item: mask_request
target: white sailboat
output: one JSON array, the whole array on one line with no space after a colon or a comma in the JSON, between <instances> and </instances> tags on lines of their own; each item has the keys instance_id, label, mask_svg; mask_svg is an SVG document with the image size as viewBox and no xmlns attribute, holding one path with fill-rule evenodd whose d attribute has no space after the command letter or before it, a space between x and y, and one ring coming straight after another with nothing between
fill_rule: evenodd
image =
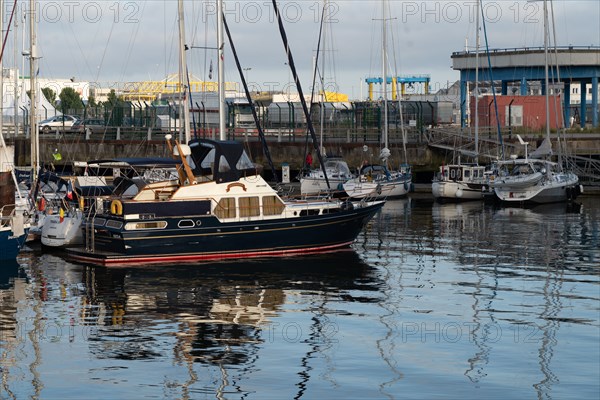
<instances>
[{"instance_id":1,"label":"white sailboat","mask_svg":"<svg viewBox=\"0 0 600 400\"><path fill-rule=\"evenodd\" d=\"M488 175L484 166L480 166L478 162L466 164L461 162L459 157L458 162L445 165L441 165L432 182L432 193L434 198L441 201L478 200L482 199L485 191L489 190ZM475 150L474 154L477 162L478 157L479 125L478 94L479 96L479 60L480 24L479 20L480 16L480 0L478 0L475 11L476 17L476 36L475 40L476 44L475 57L475 109L474 124Z\"/></svg>"},{"instance_id":2,"label":"white sailboat","mask_svg":"<svg viewBox=\"0 0 600 400\"><path fill-rule=\"evenodd\" d=\"M549 95L548 30L549 25L547 0L544 0L543 10L544 16L544 44L545 66L546 130L546 137L543 143L530 157L527 150L528 144L518 135L519 142L525 146L525 158L519 159L514 155L508 160L498 162L499 175L492 183L493 190L499 200L503 202L519 202L548 203L574 200L583 190L575 173L564 170L561 164L550 161L549 158L552 154L552 146L550 136Z\"/></svg>"},{"instance_id":3,"label":"white sailboat","mask_svg":"<svg viewBox=\"0 0 600 400\"><path fill-rule=\"evenodd\" d=\"M382 164L368 165L363 165L357 177L346 181L343 185L344 191L352 198L376 198L402 197L407 195L412 185L412 174L410 166L405 163L397 170L390 170L388 161L391 154L388 141L388 116L387 77L388 73L387 64L388 60L387 53L387 2L383 0L382 5L382 80L384 116L382 137L384 146L381 150L380 157ZM402 115L402 108L400 107L400 112Z\"/></svg>"},{"instance_id":4,"label":"white sailboat","mask_svg":"<svg viewBox=\"0 0 600 400\"><path fill-rule=\"evenodd\" d=\"M311 196L323 194L330 194L336 191L342 191L342 184L356 176L351 171L346 161L340 157L334 156L328 156L325 154L323 141L326 109L325 104L328 100L323 76L320 78L320 84L322 91L320 113L320 124L319 151L322 157L325 157L324 164L318 168L310 170L300 177L300 193L304 196L308 195ZM325 12L321 21L323 36L320 40L324 43L326 43L327 28ZM326 73L326 51L319 51L321 54L322 75ZM323 9L326 13L329 10L328 1L324 0ZM314 76L317 77L317 63L314 64Z\"/></svg>"}]
</instances>

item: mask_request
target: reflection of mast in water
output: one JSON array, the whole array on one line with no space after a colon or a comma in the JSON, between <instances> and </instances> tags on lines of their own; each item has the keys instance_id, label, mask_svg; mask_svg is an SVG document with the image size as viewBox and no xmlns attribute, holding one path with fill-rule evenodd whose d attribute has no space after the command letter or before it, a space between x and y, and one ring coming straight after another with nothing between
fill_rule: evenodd
<instances>
[{"instance_id":1,"label":"reflection of mast in water","mask_svg":"<svg viewBox=\"0 0 600 400\"><path fill-rule=\"evenodd\" d=\"M496 296L499 285L497 271L496 267L493 268L493 276L494 286L490 287L491 293L488 297L487 304L480 304L480 298L484 295L482 290L484 277L479 269L480 263L479 257L475 255L473 269L478 279L473 294L474 301L472 305L473 313L473 327L470 331L471 338L476 346L479 350L472 358L468 359L469 367L464 374L474 383L478 382L487 375L484 370L489 361L489 355L491 348L487 342L491 335L497 334L497 332L491 332L491 327L496 325L493 313L489 310L492 310L492 303ZM490 323L482 324L480 314L485 311L489 312ZM475 245L479 248L479 242Z\"/></svg>"},{"instance_id":2,"label":"reflection of mast in water","mask_svg":"<svg viewBox=\"0 0 600 400\"><path fill-rule=\"evenodd\" d=\"M312 321L312 328L305 342L310 345L310 349L302 358L300 363L303 369L298 374L302 380L296 384L298 391L294 399L298 399L302 398L307 388L310 377L310 372L313 368L309 363L315 356L320 354L325 360L327 365L327 371L320 375L331 383L333 387L338 387L337 383L332 377L331 373L334 369L330 358L327 354L327 350L331 349L334 342L331 335L336 332L336 327L329 319L327 315L332 313L325 308L329 298L327 291L319 291L311 297L321 299L320 305L313 301L311 304L311 310L313 314Z\"/></svg>"},{"instance_id":3,"label":"reflection of mast in water","mask_svg":"<svg viewBox=\"0 0 600 400\"><path fill-rule=\"evenodd\" d=\"M43 275L37 264L32 264L32 273L35 277L31 285L32 293L32 299L34 303L33 308L35 315L33 328L28 334L34 350L35 357L34 361L30 364L30 371L32 374L32 385L35 391L35 395L34 398L40 398L41 392L44 386L41 380L37 369L41 362L41 352L39 342L39 337L43 331L42 321L44 317L42 310L42 302L47 294L46 279Z\"/></svg>"},{"instance_id":4,"label":"reflection of mast in water","mask_svg":"<svg viewBox=\"0 0 600 400\"><path fill-rule=\"evenodd\" d=\"M17 275L19 265L15 262L5 261L0 270L0 371L1 386L0 391L0 398L3 398L4 393L9 397L15 399L16 397L10 389L9 374L9 369L17 364L14 354L20 344L18 339L18 326L16 316L17 313L18 295L20 284L14 279Z\"/></svg>"},{"instance_id":5,"label":"reflection of mast in water","mask_svg":"<svg viewBox=\"0 0 600 400\"><path fill-rule=\"evenodd\" d=\"M380 355L383 360L388 366L390 370L394 375L392 379L379 384L379 390L381 394L389 398L394 398L393 395L385 392L385 387L393 387L395 383L403 379L404 374L397 369L397 362L394 358L395 350L395 340L401 330L397 327L398 315L398 310L394 305L402 304L402 297L398 295L403 292L402 278L403 278L402 268L394 268L399 274L398 280L394 279L388 265L383 266L385 273L382 278L385 283L382 286L383 301L379 303L380 307L384 309L387 313L380 316L379 320L385 328L386 332L385 337L376 340L376 345ZM398 285L397 287L390 285L391 280ZM389 342L389 347L385 350L384 345ZM394 267L396 265L390 264Z\"/></svg>"},{"instance_id":6,"label":"reflection of mast in water","mask_svg":"<svg viewBox=\"0 0 600 400\"><path fill-rule=\"evenodd\" d=\"M558 381L557 377L551 370L550 365L554 352L553 346L556 344L556 333L560 326L558 316L562 306L560 299L560 294L562 289L563 277L563 268L559 265L549 265L547 271L546 279L543 292L546 301L540 317L545 320L545 324L539 327L542 332L541 346L538 350L540 369L544 377L540 382L533 385L537 392L538 399L551 398L550 393L551 393L552 385Z\"/></svg>"},{"instance_id":7,"label":"reflection of mast in water","mask_svg":"<svg viewBox=\"0 0 600 400\"><path fill-rule=\"evenodd\" d=\"M30 340L33 351L33 360L27 365L31 376L31 386L34 392L29 396L34 399L40 398L43 387L38 368L41 363L41 351L39 341L44 329L43 325L42 301L45 294L45 284L39 285L46 280L36 267L32 267L33 282L29 284L23 279L12 279L17 277L19 266L16 261L10 266L6 261L0 268L0 344L0 371L2 382L0 390L0 399L6 394L11 398L18 398L10 389L12 381L17 381L21 389L24 372L20 372L20 365L25 364L28 354L24 349L28 345L26 337ZM30 307L34 310L33 327L29 328L30 315L27 311ZM5 276L6 272L10 276Z\"/></svg>"}]
</instances>

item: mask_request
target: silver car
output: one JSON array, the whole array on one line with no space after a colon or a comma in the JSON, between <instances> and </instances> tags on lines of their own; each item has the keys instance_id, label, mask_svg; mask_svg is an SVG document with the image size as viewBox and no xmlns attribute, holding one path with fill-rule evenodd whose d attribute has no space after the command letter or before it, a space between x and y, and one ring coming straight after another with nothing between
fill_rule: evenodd
<instances>
[{"instance_id":1,"label":"silver car","mask_svg":"<svg viewBox=\"0 0 600 400\"><path fill-rule=\"evenodd\" d=\"M38 125L40 133L50 133L51 131L62 130L66 130L71 128L73 124L77 121L77 118L69 115L59 115L40 121Z\"/></svg>"}]
</instances>

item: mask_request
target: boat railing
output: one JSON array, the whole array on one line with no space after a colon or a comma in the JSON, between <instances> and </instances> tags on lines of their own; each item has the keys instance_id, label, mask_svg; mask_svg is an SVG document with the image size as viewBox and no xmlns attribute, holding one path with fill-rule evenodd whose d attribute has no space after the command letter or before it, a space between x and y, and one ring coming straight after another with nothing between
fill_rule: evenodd
<instances>
[{"instance_id":1,"label":"boat railing","mask_svg":"<svg viewBox=\"0 0 600 400\"><path fill-rule=\"evenodd\" d=\"M0 226L2 227L9 226L16 212L16 205L14 204L6 204L0 208Z\"/></svg>"}]
</instances>

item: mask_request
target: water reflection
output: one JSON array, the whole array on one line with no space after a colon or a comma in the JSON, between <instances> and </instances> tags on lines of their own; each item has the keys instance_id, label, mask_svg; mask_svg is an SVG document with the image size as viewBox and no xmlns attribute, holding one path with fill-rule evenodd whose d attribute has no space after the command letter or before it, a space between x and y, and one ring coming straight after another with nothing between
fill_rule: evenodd
<instances>
[{"instance_id":1,"label":"water reflection","mask_svg":"<svg viewBox=\"0 0 600 400\"><path fill-rule=\"evenodd\" d=\"M228 263L125 269L84 268L82 277L86 290L83 321L99 328L90 343L90 351L98 357L120 359L151 359L166 356L156 341L156 331L167 325L176 332L175 357L180 364L192 362L220 366L245 366L240 371L247 371L257 359L259 350L274 332L269 325L273 318L279 315L288 291L314 296L312 324L307 342L323 343L323 339L331 334L322 307L328 297L342 297L345 302L363 301L348 294L359 286L361 291L378 291L379 283L371 277L372 268L362 261L354 251L349 251L323 256L301 257L279 260L254 261L245 263ZM309 377L308 359L317 348L313 346L301 361L305 368L300 374L300 391ZM120 340L118 346L113 345L117 335ZM287 334L296 335L292 328Z\"/></svg>"},{"instance_id":2,"label":"water reflection","mask_svg":"<svg viewBox=\"0 0 600 400\"><path fill-rule=\"evenodd\" d=\"M209 398L268 397L303 398L326 397L332 390L344 397L377 398L416 397L501 397L532 398L569 397L566 381L578 379L578 390L593 395L598 363L588 354L597 355L598 303L598 275L600 207L584 202L579 210L555 205L536 208L500 208L478 202L438 204L427 199L389 201L349 251L316 256L243 262L108 269L71 264L56 254L26 253L20 258L21 266L11 266L0 275L0 364L3 384L0 398L61 397L63 387L52 373L56 356L60 355L64 378L89 390L89 398L111 398L111 388L127 389L126 397ZM520 376L520 380L506 387L506 376Z\"/></svg>"}]
</instances>

